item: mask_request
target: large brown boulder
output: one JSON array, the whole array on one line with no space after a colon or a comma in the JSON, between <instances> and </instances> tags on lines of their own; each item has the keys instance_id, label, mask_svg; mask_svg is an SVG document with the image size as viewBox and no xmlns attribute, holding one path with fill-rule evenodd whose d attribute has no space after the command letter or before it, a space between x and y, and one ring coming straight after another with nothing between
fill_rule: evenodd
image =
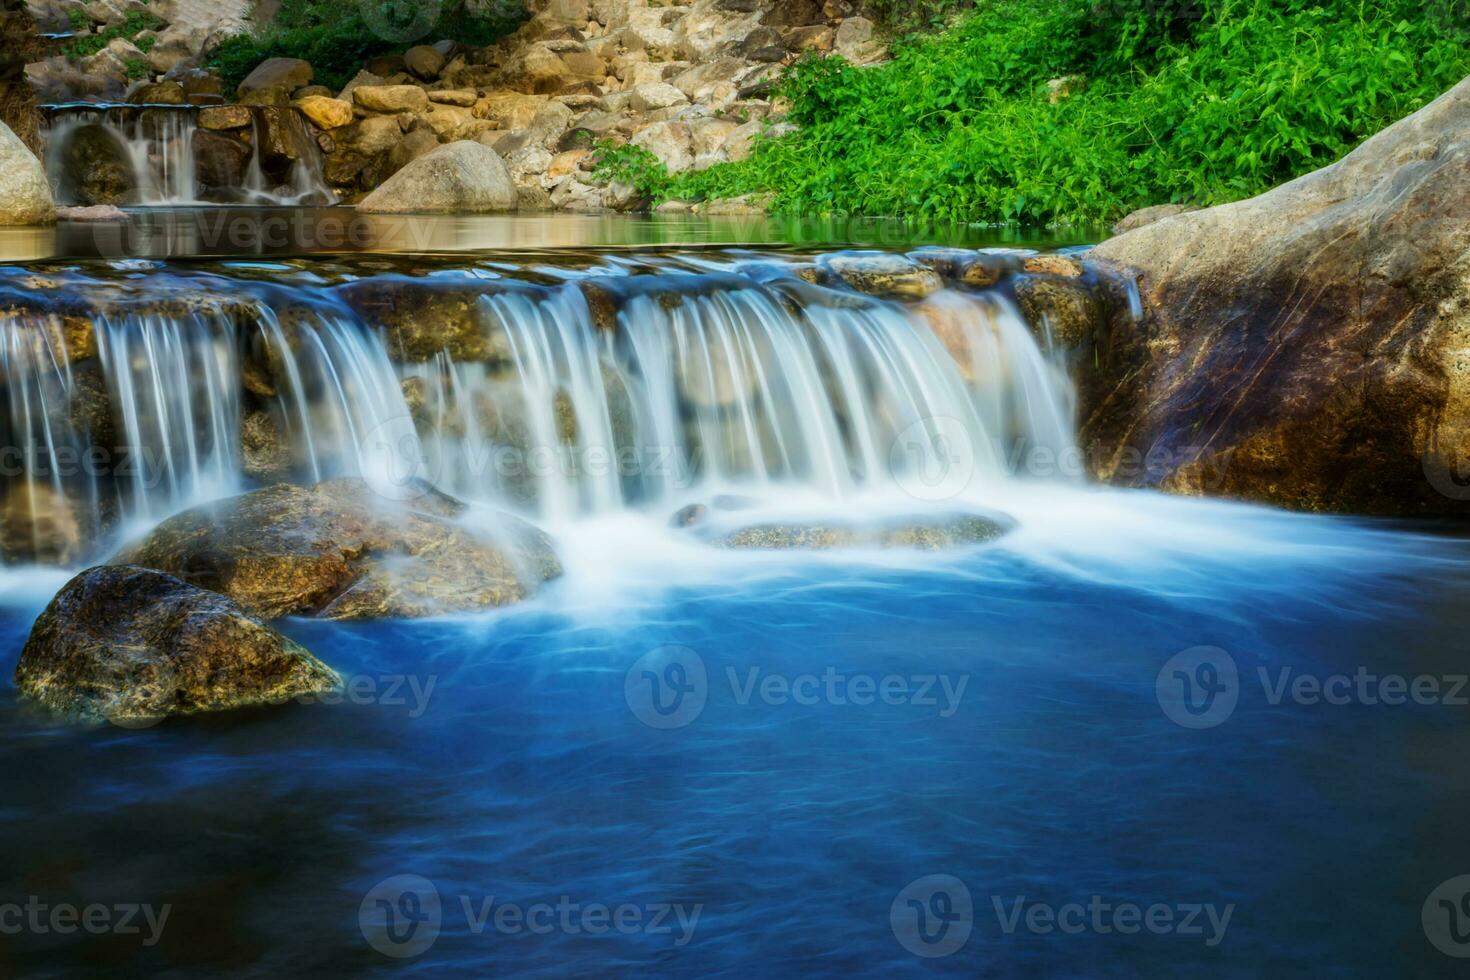
<instances>
[{"instance_id":1,"label":"large brown boulder","mask_svg":"<svg viewBox=\"0 0 1470 980\"><path fill-rule=\"evenodd\" d=\"M311 65L304 60L284 57L278 57L265 60L248 74L237 87L237 96L243 97L246 93L270 90L279 90L289 94L311 83L314 73Z\"/></svg>"},{"instance_id":2,"label":"large brown boulder","mask_svg":"<svg viewBox=\"0 0 1470 980\"><path fill-rule=\"evenodd\" d=\"M61 148L61 195L63 199L87 205L104 204L116 205L134 203L138 193L138 178L127 149L112 131L100 124L92 123L76 129Z\"/></svg>"},{"instance_id":3,"label":"large brown boulder","mask_svg":"<svg viewBox=\"0 0 1470 980\"><path fill-rule=\"evenodd\" d=\"M460 141L444 145L410 163L379 187L358 205L360 211L378 213L478 213L512 211L518 206L516 189L502 159L489 147L472 141Z\"/></svg>"},{"instance_id":4,"label":"large brown boulder","mask_svg":"<svg viewBox=\"0 0 1470 980\"><path fill-rule=\"evenodd\" d=\"M338 619L417 617L497 607L521 600L562 571L546 535L530 525L503 514L496 536L475 534L455 522L465 505L427 489L406 503L375 492L361 479L340 479L308 487L280 484L183 512L162 523L122 558L129 563L168 572L192 583L227 595L267 618L296 614Z\"/></svg>"},{"instance_id":5,"label":"large brown boulder","mask_svg":"<svg viewBox=\"0 0 1470 980\"><path fill-rule=\"evenodd\" d=\"M1311 510L1414 514L1465 514L1470 500L1470 82L1469 78L1428 106L1379 134L1336 163L1251 200L1165 218L1101 244L1090 257L1138 277L1144 316L1135 324L1124 300L1114 297L1115 316L1098 337L1097 369L1082 376L1083 436L1104 479L1189 493L1209 492Z\"/></svg>"},{"instance_id":6,"label":"large brown boulder","mask_svg":"<svg viewBox=\"0 0 1470 980\"><path fill-rule=\"evenodd\" d=\"M106 720L129 727L149 724L164 717L276 703L331 691L341 682L334 672L304 649L225 597L152 570L125 566L100 566L81 573L65 586L36 621L16 667L15 682L19 692L58 713L84 721Z\"/></svg>"}]
</instances>

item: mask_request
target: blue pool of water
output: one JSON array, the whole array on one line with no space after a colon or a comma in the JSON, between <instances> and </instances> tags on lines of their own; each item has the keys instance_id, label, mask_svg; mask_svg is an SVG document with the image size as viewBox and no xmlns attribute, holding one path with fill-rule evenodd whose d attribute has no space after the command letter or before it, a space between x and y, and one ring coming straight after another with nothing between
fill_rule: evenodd
<instances>
[{"instance_id":1,"label":"blue pool of water","mask_svg":"<svg viewBox=\"0 0 1470 980\"><path fill-rule=\"evenodd\" d=\"M1259 553L1191 547L1128 557L1129 541L1113 541L1119 574L1090 574L1045 548L995 547L927 564L783 559L780 571L669 582L657 591L580 604L576 574L526 608L473 619L355 625L288 620L284 629L355 681L347 699L132 730L59 727L35 716L8 687L0 698L0 871L6 900L170 906L160 938L25 931L0 937L0 970L78 975L729 976L1449 975L1459 964L1427 941L1420 910L1437 884L1470 870L1464 815L1470 787L1470 715L1459 704L1329 704L1272 695L1259 677L1368 673L1449 678L1468 672L1465 546L1452 536L1243 510L1234 519ZM1170 658L1199 646L1225 653L1239 675L1234 709L1193 728L1158 688L1174 681ZM0 668L10 673L41 599L15 598L0 614ZM904 931L922 909L969 933L953 951ZM1174 927L1120 932L1114 908L1166 906ZM1079 930L1047 929L1046 911L1091 903L1108 909Z\"/></svg>"}]
</instances>

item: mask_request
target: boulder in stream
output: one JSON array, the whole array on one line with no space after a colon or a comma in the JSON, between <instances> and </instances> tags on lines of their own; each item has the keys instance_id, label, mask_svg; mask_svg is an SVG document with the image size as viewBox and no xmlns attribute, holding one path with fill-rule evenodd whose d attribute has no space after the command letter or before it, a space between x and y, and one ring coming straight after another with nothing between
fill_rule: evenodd
<instances>
[{"instance_id":1,"label":"boulder in stream","mask_svg":"<svg viewBox=\"0 0 1470 980\"><path fill-rule=\"evenodd\" d=\"M511 515L501 515L495 535L473 532L455 521L468 508L458 501L424 488L406 503L378 494L360 479L338 479L308 487L280 484L185 511L163 522L122 557L125 562L168 572L199 586L221 592L261 616L312 615L335 619L408 618L485 609L519 602L562 571L547 535Z\"/></svg>"},{"instance_id":2,"label":"boulder in stream","mask_svg":"<svg viewBox=\"0 0 1470 980\"><path fill-rule=\"evenodd\" d=\"M1082 373L1083 441L1104 479L1189 493L1214 493L1309 510L1396 514L1464 514L1470 511L1470 78L1429 105L1378 134L1338 162L1250 200L1163 218L1101 244L1089 256L1138 279L1144 317L1136 323L1123 300L1097 342L1095 368Z\"/></svg>"},{"instance_id":3,"label":"boulder in stream","mask_svg":"<svg viewBox=\"0 0 1470 980\"><path fill-rule=\"evenodd\" d=\"M83 572L66 584L36 621L18 662L14 680L19 691L54 712L83 721L110 721L128 727L141 727L166 717L276 703L333 690L340 682L338 675L309 652L227 598L154 570L125 566L99 566Z\"/></svg>"}]
</instances>

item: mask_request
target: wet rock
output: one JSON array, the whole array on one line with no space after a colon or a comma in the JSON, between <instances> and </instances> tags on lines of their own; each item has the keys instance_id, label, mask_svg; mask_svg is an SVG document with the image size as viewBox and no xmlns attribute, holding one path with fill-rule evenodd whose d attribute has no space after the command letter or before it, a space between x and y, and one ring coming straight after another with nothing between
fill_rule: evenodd
<instances>
[{"instance_id":1,"label":"wet rock","mask_svg":"<svg viewBox=\"0 0 1470 980\"><path fill-rule=\"evenodd\" d=\"M98 124L90 124L76 129L62 148L61 193L64 197L87 205L100 204L118 205L132 203L137 196L137 180L127 150L112 132Z\"/></svg>"},{"instance_id":2,"label":"wet rock","mask_svg":"<svg viewBox=\"0 0 1470 980\"><path fill-rule=\"evenodd\" d=\"M229 105L227 106L212 106L201 109L198 115L198 125L201 130L223 131L246 128L252 124L251 108L239 105Z\"/></svg>"},{"instance_id":3,"label":"wet rock","mask_svg":"<svg viewBox=\"0 0 1470 980\"><path fill-rule=\"evenodd\" d=\"M1470 83L1469 78L1423 109L1378 134L1336 163L1249 200L1165 218L1102 243L1088 258L1138 279L1142 324L1121 300L1098 344L1095 370L1081 373L1082 444L1095 447L1102 477L1189 493L1215 493L1310 510L1463 516L1470 511L1470 287Z\"/></svg>"},{"instance_id":4,"label":"wet rock","mask_svg":"<svg viewBox=\"0 0 1470 980\"><path fill-rule=\"evenodd\" d=\"M354 117L351 104L323 95L310 95L299 99L293 103L312 123L324 130L336 129L351 123Z\"/></svg>"},{"instance_id":5,"label":"wet rock","mask_svg":"<svg viewBox=\"0 0 1470 980\"><path fill-rule=\"evenodd\" d=\"M356 105L367 111L380 113L421 112L427 111L430 99L424 89L411 85L384 85L376 86L362 85L352 90L352 97Z\"/></svg>"},{"instance_id":6,"label":"wet rock","mask_svg":"<svg viewBox=\"0 0 1470 980\"><path fill-rule=\"evenodd\" d=\"M442 352L457 362L508 363L511 357L510 341L502 332L489 329L480 315L480 303L486 291L483 283L427 280L408 280L398 277L378 277L363 279L340 288L338 296L368 322L381 326L389 355L402 362L415 363L433 360Z\"/></svg>"},{"instance_id":7,"label":"wet rock","mask_svg":"<svg viewBox=\"0 0 1470 980\"><path fill-rule=\"evenodd\" d=\"M22 480L9 484L0 500L0 554L9 564L36 563L65 566L78 561L86 549L92 528L87 508L81 501L68 496L65 491L45 482Z\"/></svg>"},{"instance_id":8,"label":"wet rock","mask_svg":"<svg viewBox=\"0 0 1470 980\"><path fill-rule=\"evenodd\" d=\"M933 551L991 542L1010 532L1016 526L1014 520L1002 515L956 514L931 517L895 519L867 524L842 522L822 523L769 523L750 526L724 536L719 543L728 548L764 550L826 550L857 547Z\"/></svg>"},{"instance_id":9,"label":"wet rock","mask_svg":"<svg viewBox=\"0 0 1470 980\"><path fill-rule=\"evenodd\" d=\"M852 289L873 295L905 299L923 299L942 288L944 282L936 272L898 255L837 255L829 258L823 263L826 269L837 276Z\"/></svg>"},{"instance_id":10,"label":"wet rock","mask_svg":"<svg viewBox=\"0 0 1470 980\"><path fill-rule=\"evenodd\" d=\"M293 464L292 453L273 416L267 412L257 410L244 415L241 421L242 472L249 478L262 482L276 482L290 477Z\"/></svg>"},{"instance_id":11,"label":"wet rock","mask_svg":"<svg viewBox=\"0 0 1470 980\"><path fill-rule=\"evenodd\" d=\"M412 162L379 187L358 205L360 211L376 213L482 213L514 210L517 206L517 190L501 158L489 147L469 140L446 144Z\"/></svg>"},{"instance_id":12,"label":"wet rock","mask_svg":"<svg viewBox=\"0 0 1470 980\"><path fill-rule=\"evenodd\" d=\"M167 717L271 704L332 690L341 682L337 674L305 650L227 598L153 570L124 566L101 566L83 572L65 586L36 621L16 667L15 682L20 693L59 714L79 720L143 726Z\"/></svg>"},{"instance_id":13,"label":"wet rock","mask_svg":"<svg viewBox=\"0 0 1470 980\"><path fill-rule=\"evenodd\" d=\"M393 489L392 498L375 492L364 481L344 478L308 487L280 484L184 512L164 522L125 555L128 562L168 572L200 586L224 593L261 616L310 615L340 619L418 617L491 608L521 601L561 571L549 539L534 526L501 514L496 535L473 533L454 522L465 506L410 480Z\"/></svg>"},{"instance_id":14,"label":"wet rock","mask_svg":"<svg viewBox=\"0 0 1470 980\"><path fill-rule=\"evenodd\" d=\"M1021 267L1025 272L1051 275L1072 278L1082 276L1084 271L1082 263L1078 260L1069 256L1057 254L1045 254L1025 257L1021 262Z\"/></svg>"},{"instance_id":15,"label":"wet rock","mask_svg":"<svg viewBox=\"0 0 1470 980\"><path fill-rule=\"evenodd\" d=\"M1066 278L1024 275L1015 282L1016 299L1023 315L1032 326L1045 331L1057 345L1065 349L1073 349L1089 341L1102 324L1101 308L1097 298L1089 287L1079 281Z\"/></svg>"},{"instance_id":16,"label":"wet rock","mask_svg":"<svg viewBox=\"0 0 1470 980\"><path fill-rule=\"evenodd\" d=\"M215 132L202 130L195 133L192 144L197 180L205 189L236 189L242 186L252 155L251 147L238 139Z\"/></svg>"},{"instance_id":17,"label":"wet rock","mask_svg":"<svg viewBox=\"0 0 1470 980\"><path fill-rule=\"evenodd\" d=\"M311 83L314 74L310 63L300 59L279 57L266 60L249 73L237 88L237 95L242 97L248 93L262 90L275 89L283 90L288 94Z\"/></svg>"},{"instance_id":18,"label":"wet rock","mask_svg":"<svg viewBox=\"0 0 1470 980\"><path fill-rule=\"evenodd\" d=\"M690 504L677 511L670 519L670 526L676 528L686 528L695 526L704 522L709 517L709 508L702 504Z\"/></svg>"}]
</instances>

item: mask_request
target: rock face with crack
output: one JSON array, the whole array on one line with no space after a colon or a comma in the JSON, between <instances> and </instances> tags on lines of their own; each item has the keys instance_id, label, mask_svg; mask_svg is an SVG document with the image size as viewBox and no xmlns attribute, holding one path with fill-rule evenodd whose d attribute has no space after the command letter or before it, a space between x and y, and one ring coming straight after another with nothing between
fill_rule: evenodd
<instances>
[{"instance_id":1,"label":"rock face with crack","mask_svg":"<svg viewBox=\"0 0 1470 980\"><path fill-rule=\"evenodd\" d=\"M126 566L100 566L81 573L65 586L36 621L16 668L15 682L20 692L58 714L79 720L141 725L166 717L276 703L330 691L340 683L337 674L305 650L226 597L153 570Z\"/></svg>"},{"instance_id":2,"label":"rock face with crack","mask_svg":"<svg viewBox=\"0 0 1470 980\"><path fill-rule=\"evenodd\" d=\"M221 592L261 616L314 615L334 619L406 618L493 608L522 600L562 571L546 534L510 515L501 515L500 531L493 536L474 533L452 520L466 510L462 503L428 490L405 502L378 495L361 479L339 479L309 487L281 484L185 511L163 522L123 557L129 563L168 572L201 587Z\"/></svg>"},{"instance_id":3,"label":"rock face with crack","mask_svg":"<svg viewBox=\"0 0 1470 980\"><path fill-rule=\"evenodd\" d=\"M1097 369L1082 373L1083 444L1096 448L1103 479L1188 493L1214 493L1312 510L1415 514L1463 514L1470 510L1470 83L1469 78L1427 107L1377 135L1340 161L1251 200L1164 218L1101 244L1089 257L1139 278L1144 317L1136 324L1123 305L1097 339Z\"/></svg>"}]
</instances>

